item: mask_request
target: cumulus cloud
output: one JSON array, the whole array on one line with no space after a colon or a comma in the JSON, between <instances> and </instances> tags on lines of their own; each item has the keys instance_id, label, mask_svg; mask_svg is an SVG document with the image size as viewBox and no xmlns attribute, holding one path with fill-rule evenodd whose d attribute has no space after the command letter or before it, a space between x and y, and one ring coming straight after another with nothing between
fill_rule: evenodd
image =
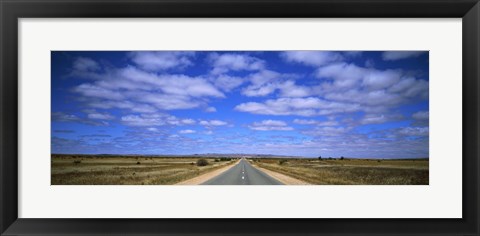
<instances>
[{"instance_id":1,"label":"cumulus cloud","mask_svg":"<svg viewBox=\"0 0 480 236\"><path fill-rule=\"evenodd\" d=\"M277 89L277 85L273 83L266 83L268 84L263 84L259 86L257 86L253 85L249 86L242 91L242 94L249 97L259 97L266 96L272 93Z\"/></svg>"},{"instance_id":2,"label":"cumulus cloud","mask_svg":"<svg viewBox=\"0 0 480 236\"><path fill-rule=\"evenodd\" d=\"M292 62L299 63L309 66L320 66L328 64L332 62L339 61L343 60L344 57L339 53L335 52L323 51L288 51L280 54L282 59L288 62Z\"/></svg>"},{"instance_id":3,"label":"cumulus cloud","mask_svg":"<svg viewBox=\"0 0 480 236\"><path fill-rule=\"evenodd\" d=\"M299 76L292 74L284 74L280 73L270 70L263 70L256 73L250 75L246 78L250 83L250 85L242 89L242 94L249 97L261 97L269 95L273 93L278 90L281 92L282 96L293 97L302 97L310 95L310 88L303 86L297 85L293 79Z\"/></svg>"},{"instance_id":4,"label":"cumulus cloud","mask_svg":"<svg viewBox=\"0 0 480 236\"><path fill-rule=\"evenodd\" d=\"M208 107L204 110L207 112L216 112L217 111L215 107Z\"/></svg>"},{"instance_id":5,"label":"cumulus cloud","mask_svg":"<svg viewBox=\"0 0 480 236\"><path fill-rule=\"evenodd\" d=\"M363 106L365 111L374 110L378 111L387 109L397 105L406 103L417 98L424 99L428 98L428 81L408 76L402 70L379 70L372 68L366 68L347 63L335 63L319 68L316 73L317 77L323 81L320 85L315 87L315 92L332 101L352 103L357 103Z\"/></svg>"},{"instance_id":6,"label":"cumulus cloud","mask_svg":"<svg viewBox=\"0 0 480 236\"><path fill-rule=\"evenodd\" d=\"M188 109L200 107L207 103L207 98L223 98L226 96L206 79L178 74L159 74L143 71L132 66L128 66L123 68L112 70L105 74L96 74L96 80L91 83L85 83L74 87L72 91L80 95L79 99L94 108L102 109L116 108L125 109L129 109L134 112L154 112L157 110L165 110Z\"/></svg>"},{"instance_id":7,"label":"cumulus cloud","mask_svg":"<svg viewBox=\"0 0 480 236\"><path fill-rule=\"evenodd\" d=\"M122 124L129 126L137 126L148 127L153 126L174 125L178 126L187 125L192 125L196 123L193 119L181 119L171 115L163 114L142 114L140 115L127 115L120 118Z\"/></svg>"},{"instance_id":8,"label":"cumulus cloud","mask_svg":"<svg viewBox=\"0 0 480 236\"><path fill-rule=\"evenodd\" d=\"M219 75L219 76L212 78L213 83L216 87L221 89L223 91L228 92L238 87L244 83L245 82L245 78L231 76L225 75Z\"/></svg>"},{"instance_id":9,"label":"cumulus cloud","mask_svg":"<svg viewBox=\"0 0 480 236\"><path fill-rule=\"evenodd\" d=\"M417 57L426 52L424 51L386 51L388 52L384 52L382 55L383 60L390 61L398 60L413 57Z\"/></svg>"},{"instance_id":10,"label":"cumulus cloud","mask_svg":"<svg viewBox=\"0 0 480 236\"><path fill-rule=\"evenodd\" d=\"M109 114L105 113L100 113L93 111L93 113L90 113L86 116L90 119L103 120L113 120L115 117Z\"/></svg>"},{"instance_id":11,"label":"cumulus cloud","mask_svg":"<svg viewBox=\"0 0 480 236\"><path fill-rule=\"evenodd\" d=\"M83 124L97 126L104 126L109 125L109 123L105 121L96 121L86 118L78 117L77 115L64 113L65 112L52 112L51 116L51 120L55 122L70 122Z\"/></svg>"},{"instance_id":12,"label":"cumulus cloud","mask_svg":"<svg viewBox=\"0 0 480 236\"><path fill-rule=\"evenodd\" d=\"M100 65L95 61L90 58L82 57L77 57L73 63L73 69L77 71L96 71L100 69Z\"/></svg>"},{"instance_id":13,"label":"cumulus cloud","mask_svg":"<svg viewBox=\"0 0 480 236\"><path fill-rule=\"evenodd\" d=\"M325 126L337 126L341 124L337 121L333 120L324 121L320 121L312 119L295 119L294 118L293 123L303 125L308 125Z\"/></svg>"},{"instance_id":14,"label":"cumulus cloud","mask_svg":"<svg viewBox=\"0 0 480 236\"><path fill-rule=\"evenodd\" d=\"M354 87L362 86L368 91L383 89L391 86L399 81L402 76L402 72L398 70L379 70L372 68L368 68L360 67L354 64L346 63L335 63L320 68L315 72L318 78L332 79L332 85L328 88L340 90L345 89L350 89Z\"/></svg>"},{"instance_id":15,"label":"cumulus cloud","mask_svg":"<svg viewBox=\"0 0 480 236\"><path fill-rule=\"evenodd\" d=\"M308 97L306 98L286 98L270 99L262 103L256 102L249 102L240 104L235 107L235 110L243 112L247 112L255 114L270 115L293 115L304 116L327 115L338 113L353 112L362 110L360 106L356 104L343 103L333 102L321 99L317 97Z\"/></svg>"},{"instance_id":16,"label":"cumulus cloud","mask_svg":"<svg viewBox=\"0 0 480 236\"><path fill-rule=\"evenodd\" d=\"M154 127L150 127L146 129L149 131L152 132L156 132L160 131L156 128Z\"/></svg>"},{"instance_id":17,"label":"cumulus cloud","mask_svg":"<svg viewBox=\"0 0 480 236\"><path fill-rule=\"evenodd\" d=\"M155 52L149 51L139 51L130 53L131 60L142 69L150 71L161 71L169 69L175 69L182 68L193 65L192 58L194 56L194 52L179 52L159 51Z\"/></svg>"},{"instance_id":18,"label":"cumulus cloud","mask_svg":"<svg viewBox=\"0 0 480 236\"><path fill-rule=\"evenodd\" d=\"M412 118L415 120L412 123L412 125L417 126L421 126L421 127L430 125L429 124L429 111L419 111L412 114Z\"/></svg>"},{"instance_id":19,"label":"cumulus cloud","mask_svg":"<svg viewBox=\"0 0 480 236\"><path fill-rule=\"evenodd\" d=\"M218 54L220 53L213 53L209 55L209 59L212 65L212 69L211 74L222 74L231 71L251 71L260 70L264 68L264 61L255 57L250 56L246 54L228 53Z\"/></svg>"},{"instance_id":20,"label":"cumulus cloud","mask_svg":"<svg viewBox=\"0 0 480 236\"><path fill-rule=\"evenodd\" d=\"M179 133L182 134L192 134L197 132L194 130L186 129L188 130L180 130Z\"/></svg>"},{"instance_id":21,"label":"cumulus cloud","mask_svg":"<svg viewBox=\"0 0 480 236\"><path fill-rule=\"evenodd\" d=\"M399 134L407 136L428 136L429 134L429 127L406 127L399 130Z\"/></svg>"},{"instance_id":22,"label":"cumulus cloud","mask_svg":"<svg viewBox=\"0 0 480 236\"><path fill-rule=\"evenodd\" d=\"M224 126L228 124L227 122L219 120L202 120L198 123L201 125L206 126Z\"/></svg>"},{"instance_id":23,"label":"cumulus cloud","mask_svg":"<svg viewBox=\"0 0 480 236\"><path fill-rule=\"evenodd\" d=\"M418 120L428 120L429 118L429 111L419 111L415 113L411 116L415 119Z\"/></svg>"},{"instance_id":24,"label":"cumulus cloud","mask_svg":"<svg viewBox=\"0 0 480 236\"><path fill-rule=\"evenodd\" d=\"M280 131L288 131L293 130L293 128L288 126L286 122L278 120L264 120L260 122L255 122L247 127L251 128L249 129L260 131L275 131L273 130Z\"/></svg>"},{"instance_id":25,"label":"cumulus cloud","mask_svg":"<svg viewBox=\"0 0 480 236\"><path fill-rule=\"evenodd\" d=\"M380 124L388 122L395 121L399 120L403 118L401 115L389 114L366 114L365 116L360 119L359 123L363 125L368 124Z\"/></svg>"}]
</instances>

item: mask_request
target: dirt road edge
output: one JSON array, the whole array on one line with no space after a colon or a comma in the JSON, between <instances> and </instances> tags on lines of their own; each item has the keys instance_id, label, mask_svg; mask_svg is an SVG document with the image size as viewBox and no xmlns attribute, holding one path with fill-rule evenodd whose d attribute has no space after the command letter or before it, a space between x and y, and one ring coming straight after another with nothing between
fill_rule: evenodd
<instances>
[{"instance_id":1,"label":"dirt road edge","mask_svg":"<svg viewBox=\"0 0 480 236\"><path fill-rule=\"evenodd\" d=\"M174 184L176 185L199 185L223 173L239 163L241 161L239 160L234 163L207 173L201 175L184 181Z\"/></svg>"},{"instance_id":2,"label":"dirt road edge","mask_svg":"<svg viewBox=\"0 0 480 236\"><path fill-rule=\"evenodd\" d=\"M260 170L268 175L273 178L277 180L286 185L312 185L309 183L292 177L276 172L263 168L260 167L256 165L252 165L256 168Z\"/></svg>"}]
</instances>

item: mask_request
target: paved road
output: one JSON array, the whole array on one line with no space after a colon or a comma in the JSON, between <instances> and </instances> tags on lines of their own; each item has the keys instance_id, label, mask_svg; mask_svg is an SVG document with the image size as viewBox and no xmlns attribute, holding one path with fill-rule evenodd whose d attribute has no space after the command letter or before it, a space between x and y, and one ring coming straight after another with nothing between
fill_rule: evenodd
<instances>
[{"instance_id":1,"label":"paved road","mask_svg":"<svg viewBox=\"0 0 480 236\"><path fill-rule=\"evenodd\" d=\"M282 183L274 179L263 172L259 170L252 166L249 162L244 159L243 158L240 162L225 172L203 183L205 185L281 185Z\"/></svg>"}]
</instances>

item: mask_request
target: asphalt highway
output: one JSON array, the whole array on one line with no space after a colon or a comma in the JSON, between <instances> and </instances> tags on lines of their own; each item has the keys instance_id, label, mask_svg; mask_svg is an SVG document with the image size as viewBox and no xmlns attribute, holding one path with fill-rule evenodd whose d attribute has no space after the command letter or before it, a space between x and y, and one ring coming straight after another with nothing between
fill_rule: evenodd
<instances>
[{"instance_id":1,"label":"asphalt highway","mask_svg":"<svg viewBox=\"0 0 480 236\"><path fill-rule=\"evenodd\" d=\"M203 185L281 185L282 183L274 179L263 172L252 166L249 162L244 159L243 158L240 162L225 172L203 183Z\"/></svg>"}]
</instances>

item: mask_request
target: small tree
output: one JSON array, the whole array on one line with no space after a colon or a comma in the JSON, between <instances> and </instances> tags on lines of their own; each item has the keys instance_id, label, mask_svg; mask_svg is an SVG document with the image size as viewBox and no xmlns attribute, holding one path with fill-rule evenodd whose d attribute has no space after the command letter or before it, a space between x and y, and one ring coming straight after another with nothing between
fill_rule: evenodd
<instances>
[{"instance_id":1,"label":"small tree","mask_svg":"<svg viewBox=\"0 0 480 236\"><path fill-rule=\"evenodd\" d=\"M208 165L208 161L205 159L199 159L198 161L197 159L196 165L199 166L207 166Z\"/></svg>"},{"instance_id":2,"label":"small tree","mask_svg":"<svg viewBox=\"0 0 480 236\"><path fill-rule=\"evenodd\" d=\"M344 157L342 156L341 155L340 160L344 160Z\"/></svg>"},{"instance_id":3,"label":"small tree","mask_svg":"<svg viewBox=\"0 0 480 236\"><path fill-rule=\"evenodd\" d=\"M322 160L322 157L320 156L317 158L320 160Z\"/></svg>"}]
</instances>

